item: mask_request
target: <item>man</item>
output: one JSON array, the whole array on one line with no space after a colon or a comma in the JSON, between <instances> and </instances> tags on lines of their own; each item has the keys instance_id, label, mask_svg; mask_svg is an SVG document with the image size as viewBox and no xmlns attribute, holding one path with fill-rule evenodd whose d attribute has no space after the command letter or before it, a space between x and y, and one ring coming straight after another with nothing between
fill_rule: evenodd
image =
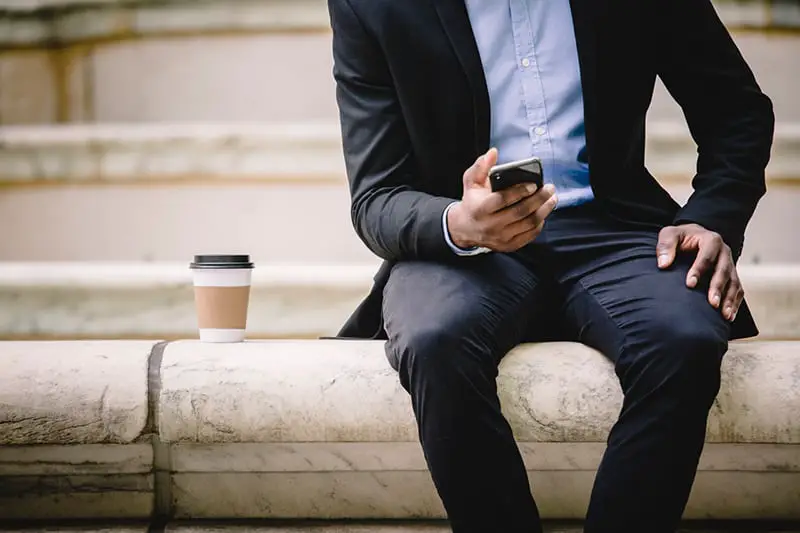
<instances>
[{"instance_id":1,"label":"man","mask_svg":"<svg viewBox=\"0 0 800 533\"><path fill-rule=\"evenodd\" d=\"M772 108L708 0L329 0L338 98L355 229L367 246L385 261L372 292L340 333L341 337L385 338L388 358L411 396L425 457L454 532L542 532L520 453L496 395L497 364L506 352L523 340L572 339L596 348L613 361L626 399L595 481L585 525L586 533L674 532L685 507L702 450L708 413L719 387L721 361L730 339L757 335L735 268L747 225L763 193L774 124ZM657 75L680 104L699 150L693 194L685 206L677 206L644 166L645 118ZM533 156L542 158L547 185L537 192L523 185L493 194L486 180L491 165Z\"/></svg>"}]
</instances>

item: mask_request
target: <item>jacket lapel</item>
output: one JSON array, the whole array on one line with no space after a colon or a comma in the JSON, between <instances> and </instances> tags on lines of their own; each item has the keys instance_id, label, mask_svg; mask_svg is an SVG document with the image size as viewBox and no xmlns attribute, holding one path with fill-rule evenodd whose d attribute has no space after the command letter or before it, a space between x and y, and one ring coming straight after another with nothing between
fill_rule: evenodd
<instances>
[{"instance_id":1,"label":"jacket lapel","mask_svg":"<svg viewBox=\"0 0 800 533\"><path fill-rule=\"evenodd\" d=\"M476 157L489 148L490 134L490 104L488 91L483 68L464 0L432 0L443 27L450 41L456 55L467 77L473 100Z\"/></svg>"},{"instance_id":2,"label":"jacket lapel","mask_svg":"<svg viewBox=\"0 0 800 533\"><path fill-rule=\"evenodd\" d=\"M580 68L584 106L584 113L587 141L587 149L589 161L592 161L592 148L594 144L596 107L597 103L597 25L599 21L595 13L595 7L598 0L570 0L572 15Z\"/></svg>"}]
</instances>

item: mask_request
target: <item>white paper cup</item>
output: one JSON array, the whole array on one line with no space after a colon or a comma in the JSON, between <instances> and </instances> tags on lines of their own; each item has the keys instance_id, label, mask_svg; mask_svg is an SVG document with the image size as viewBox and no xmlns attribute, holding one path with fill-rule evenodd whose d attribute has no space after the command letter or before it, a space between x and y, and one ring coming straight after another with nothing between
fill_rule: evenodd
<instances>
[{"instance_id":1,"label":"white paper cup","mask_svg":"<svg viewBox=\"0 0 800 533\"><path fill-rule=\"evenodd\" d=\"M202 342L219 343L231 343L240 342L245 339L253 265L247 255L197 255L191 266L193 273L196 309L198 321L199 337Z\"/></svg>"}]
</instances>

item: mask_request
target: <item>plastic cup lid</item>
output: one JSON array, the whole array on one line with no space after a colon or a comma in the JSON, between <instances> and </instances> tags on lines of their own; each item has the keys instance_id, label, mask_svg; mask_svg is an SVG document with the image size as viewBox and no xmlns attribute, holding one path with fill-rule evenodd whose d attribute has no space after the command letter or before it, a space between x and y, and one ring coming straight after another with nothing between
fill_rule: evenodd
<instances>
[{"instance_id":1,"label":"plastic cup lid","mask_svg":"<svg viewBox=\"0 0 800 533\"><path fill-rule=\"evenodd\" d=\"M249 255L195 255L194 260L189 267L193 269L251 269L255 266L251 261Z\"/></svg>"}]
</instances>

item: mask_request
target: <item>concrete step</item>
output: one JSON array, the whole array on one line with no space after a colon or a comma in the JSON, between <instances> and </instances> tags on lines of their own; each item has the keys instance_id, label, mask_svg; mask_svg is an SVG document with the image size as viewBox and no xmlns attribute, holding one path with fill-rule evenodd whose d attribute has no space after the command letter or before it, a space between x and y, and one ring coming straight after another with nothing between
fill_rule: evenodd
<instances>
[{"instance_id":1,"label":"concrete step","mask_svg":"<svg viewBox=\"0 0 800 533\"><path fill-rule=\"evenodd\" d=\"M119 0L2 0L0 7L8 10L0 19L0 43L7 51L0 55L0 123L11 124L96 121L101 122L335 120L337 116L333 88L329 22L325 0L180 1L126 2ZM736 32L733 36L754 69L763 88L775 101L777 113L784 120L800 121L800 105L796 97L800 81L800 73L795 67L800 45L797 35ZM716 6L731 28L779 26L798 26L797 6L787 2L720 2ZM680 111L660 85L650 114L658 120L681 119Z\"/></svg>"},{"instance_id":2,"label":"concrete step","mask_svg":"<svg viewBox=\"0 0 800 533\"><path fill-rule=\"evenodd\" d=\"M270 524L255 522L245 524L231 523L203 523L187 524L179 522L167 524L164 531L168 533L445 533L452 530L442 521L392 522L381 521L368 523L314 523ZM739 523L734 522L727 525L716 524L712 526L702 523L686 524L678 533L800 533L800 524L781 526L775 526L767 524ZM24 533L148 533L149 525L117 527L103 527L96 524L92 526L52 527L28 527L24 529L1 528L0 531ZM579 524L554 523L547 521L544 528L545 533L582 533L583 529Z\"/></svg>"},{"instance_id":3,"label":"concrete step","mask_svg":"<svg viewBox=\"0 0 800 533\"><path fill-rule=\"evenodd\" d=\"M0 263L0 338L11 339L85 338L195 338L197 334L193 295L187 261L182 263ZM335 334L370 289L378 265L375 261L359 264L296 264L263 262L257 264L254 276L247 333L252 338L313 338ZM740 268L749 303L758 322L764 339L800 339L800 265L749 265Z\"/></svg>"},{"instance_id":4,"label":"concrete step","mask_svg":"<svg viewBox=\"0 0 800 533\"><path fill-rule=\"evenodd\" d=\"M26 230L0 233L0 261L181 261L201 250L245 250L261 261L318 262L360 262L374 259L352 230L339 130L335 123L288 123L253 125L194 125L178 124L114 126L10 127L0 131L0 227ZM769 176L770 194L763 200L749 230L742 263L800 262L800 239L791 229L800 224L800 124L779 124ZM647 165L680 202L692 192L689 183L697 151L681 123L651 123Z\"/></svg>"}]
</instances>

